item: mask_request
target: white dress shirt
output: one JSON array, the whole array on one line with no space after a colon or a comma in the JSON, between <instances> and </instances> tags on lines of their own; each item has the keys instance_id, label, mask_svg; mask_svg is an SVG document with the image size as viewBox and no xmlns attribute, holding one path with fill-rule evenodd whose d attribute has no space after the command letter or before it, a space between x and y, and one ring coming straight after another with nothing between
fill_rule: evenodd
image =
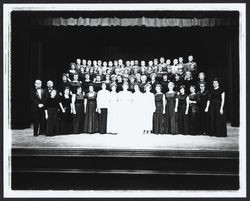
<instances>
[{"instance_id":1,"label":"white dress shirt","mask_svg":"<svg viewBox=\"0 0 250 201\"><path fill-rule=\"evenodd\" d=\"M37 93L38 93L40 99L41 99L41 95L42 91L41 89L37 89Z\"/></svg>"},{"instance_id":2,"label":"white dress shirt","mask_svg":"<svg viewBox=\"0 0 250 201\"><path fill-rule=\"evenodd\" d=\"M110 92L107 90L100 90L97 95L97 108L108 108L109 104L109 100Z\"/></svg>"}]
</instances>

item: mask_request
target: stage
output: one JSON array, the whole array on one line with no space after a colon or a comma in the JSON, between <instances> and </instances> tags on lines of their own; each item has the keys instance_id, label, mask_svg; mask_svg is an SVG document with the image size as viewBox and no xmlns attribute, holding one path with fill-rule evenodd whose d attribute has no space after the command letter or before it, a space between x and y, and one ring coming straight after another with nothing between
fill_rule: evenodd
<instances>
[{"instance_id":1,"label":"stage","mask_svg":"<svg viewBox=\"0 0 250 201\"><path fill-rule=\"evenodd\" d=\"M228 151L238 151L239 147L239 128L235 127L228 126L228 137L222 138L206 136L200 136L180 135L182 134L175 135L165 134L167 135L144 134L133 133L127 134L118 134L114 135L108 134L80 134L60 135L51 137L47 137L43 135L37 137L33 137L32 129L16 130L12 130L12 148L70 148L103 149L147 149L180 150L210 150L217 151L215 150Z\"/></svg>"}]
</instances>

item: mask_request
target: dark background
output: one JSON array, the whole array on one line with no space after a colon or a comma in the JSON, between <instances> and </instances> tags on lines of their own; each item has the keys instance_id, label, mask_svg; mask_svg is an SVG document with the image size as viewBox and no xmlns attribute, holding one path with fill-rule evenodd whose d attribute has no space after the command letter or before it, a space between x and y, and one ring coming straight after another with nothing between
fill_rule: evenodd
<instances>
[{"instance_id":1,"label":"dark background","mask_svg":"<svg viewBox=\"0 0 250 201\"><path fill-rule=\"evenodd\" d=\"M227 120L234 126L239 126L239 67L238 26L212 27L194 27L182 28L178 27L164 28L134 27L72 27L32 26L30 20L35 16L52 16L75 17L82 16L97 17L114 16L123 17L130 16L138 17L142 16L187 18L200 17L221 17L229 15L238 19L238 12L129 12L97 12L93 13L87 12L20 12L12 12L12 39L11 46L12 50L11 85L11 122L12 129L20 129L30 127L31 120L29 116L30 110L30 106L29 93L34 84L35 79L42 79L44 87L48 79L53 80L57 84L60 79L61 74L69 68L69 64L78 58L85 59L91 59L112 60L121 58L125 60L127 59L150 60L163 56L172 60L182 55L187 62L187 56L192 54L195 60L198 64L198 70L205 72L210 79L215 76L219 76L226 91L226 108Z\"/></svg>"}]
</instances>

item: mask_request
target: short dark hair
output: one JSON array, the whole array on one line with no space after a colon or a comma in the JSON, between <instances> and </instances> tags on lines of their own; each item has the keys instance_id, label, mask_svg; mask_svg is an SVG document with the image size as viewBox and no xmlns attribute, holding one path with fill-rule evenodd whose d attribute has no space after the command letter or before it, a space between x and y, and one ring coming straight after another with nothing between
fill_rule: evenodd
<instances>
[{"instance_id":1,"label":"short dark hair","mask_svg":"<svg viewBox=\"0 0 250 201\"><path fill-rule=\"evenodd\" d=\"M193 87L196 91L196 86L195 85L191 85L190 88Z\"/></svg>"},{"instance_id":2,"label":"short dark hair","mask_svg":"<svg viewBox=\"0 0 250 201\"><path fill-rule=\"evenodd\" d=\"M112 89L113 86L117 87L116 83L112 83L110 86Z\"/></svg>"},{"instance_id":3,"label":"short dark hair","mask_svg":"<svg viewBox=\"0 0 250 201\"><path fill-rule=\"evenodd\" d=\"M157 87L161 87L159 88L162 89L162 85L160 84L156 84L155 88Z\"/></svg>"},{"instance_id":4,"label":"short dark hair","mask_svg":"<svg viewBox=\"0 0 250 201\"><path fill-rule=\"evenodd\" d=\"M202 81L203 82L199 82L199 86L202 84L206 85L206 82Z\"/></svg>"},{"instance_id":5,"label":"short dark hair","mask_svg":"<svg viewBox=\"0 0 250 201\"><path fill-rule=\"evenodd\" d=\"M144 87L145 90L147 86L149 86L151 90L152 87L151 84L147 83Z\"/></svg>"},{"instance_id":6,"label":"short dark hair","mask_svg":"<svg viewBox=\"0 0 250 201\"><path fill-rule=\"evenodd\" d=\"M219 78L218 77L214 77L212 81L216 81L219 82Z\"/></svg>"},{"instance_id":7,"label":"short dark hair","mask_svg":"<svg viewBox=\"0 0 250 201\"><path fill-rule=\"evenodd\" d=\"M54 91L57 93L57 90L56 89L52 89L51 92Z\"/></svg>"},{"instance_id":8,"label":"short dark hair","mask_svg":"<svg viewBox=\"0 0 250 201\"><path fill-rule=\"evenodd\" d=\"M184 86L186 85L181 85L180 88L180 89L184 89L184 91L186 87Z\"/></svg>"}]
</instances>

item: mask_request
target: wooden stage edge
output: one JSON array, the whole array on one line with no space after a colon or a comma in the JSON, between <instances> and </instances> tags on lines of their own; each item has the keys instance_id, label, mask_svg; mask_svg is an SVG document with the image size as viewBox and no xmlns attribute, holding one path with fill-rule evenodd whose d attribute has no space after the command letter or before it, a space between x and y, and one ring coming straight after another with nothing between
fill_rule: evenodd
<instances>
[{"instance_id":1,"label":"wooden stage edge","mask_svg":"<svg viewBox=\"0 0 250 201\"><path fill-rule=\"evenodd\" d=\"M13 190L239 190L239 152L227 150L208 150L204 151L200 150L186 150L126 149L110 149L58 148L12 148L11 165L12 174L11 185Z\"/></svg>"},{"instance_id":2,"label":"wooden stage edge","mask_svg":"<svg viewBox=\"0 0 250 201\"><path fill-rule=\"evenodd\" d=\"M12 148L12 156L29 156L33 155L40 156L63 156L68 157L72 156L76 157L78 156L83 157L109 157L113 158L114 157L132 157L136 158L137 157L141 158L145 157L156 158L211 158L216 158L227 159L225 158L238 159L239 157L239 151L235 150L189 150L167 149L154 148L148 149L128 149L106 148Z\"/></svg>"}]
</instances>

